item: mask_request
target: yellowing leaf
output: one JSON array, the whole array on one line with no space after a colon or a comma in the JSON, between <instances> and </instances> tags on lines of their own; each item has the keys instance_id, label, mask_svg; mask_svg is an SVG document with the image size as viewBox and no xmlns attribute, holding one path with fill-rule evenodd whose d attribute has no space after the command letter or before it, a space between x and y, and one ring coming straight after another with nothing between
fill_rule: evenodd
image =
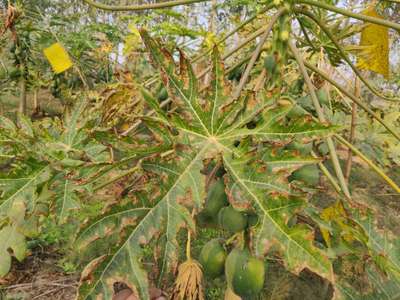
<instances>
[{"instance_id":1,"label":"yellowing leaf","mask_svg":"<svg viewBox=\"0 0 400 300\"><path fill-rule=\"evenodd\" d=\"M132 52L136 51L140 46L141 44L141 39L139 31L135 23L131 23L127 26L130 32L125 38L124 45L124 49L123 51L125 55L127 55Z\"/></svg>"},{"instance_id":2,"label":"yellowing leaf","mask_svg":"<svg viewBox=\"0 0 400 300\"><path fill-rule=\"evenodd\" d=\"M73 64L68 54L64 48L60 43L56 43L45 49L44 50L44 54L50 63L55 73L61 73L72 67Z\"/></svg>"},{"instance_id":3,"label":"yellowing leaf","mask_svg":"<svg viewBox=\"0 0 400 300\"><path fill-rule=\"evenodd\" d=\"M335 221L339 222L340 225L345 225L342 221L342 219L345 214L344 208L343 207L340 201L339 201L335 203L335 204L324 209L321 214L321 218L326 221L331 221L335 220ZM321 232L324 239L328 246L330 246L331 242L329 230L322 228L321 227Z\"/></svg>"},{"instance_id":4,"label":"yellowing leaf","mask_svg":"<svg viewBox=\"0 0 400 300\"><path fill-rule=\"evenodd\" d=\"M387 78L389 77L389 37L388 28L384 26L368 23L362 31L361 35L360 46L365 47L365 50L360 54L358 62L358 68L368 70L381 74ZM378 18L382 18L372 6L363 12L364 15Z\"/></svg>"},{"instance_id":5,"label":"yellowing leaf","mask_svg":"<svg viewBox=\"0 0 400 300\"><path fill-rule=\"evenodd\" d=\"M11 265L11 255L8 249L11 249L14 255L18 261L22 261L26 255L26 251L27 251L26 247L25 238L22 234L17 231L15 227L11 226L4 226L0 231L0 277L4 276L9 272Z\"/></svg>"},{"instance_id":6,"label":"yellowing leaf","mask_svg":"<svg viewBox=\"0 0 400 300\"><path fill-rule=\"evenodd\" d=\"M351 226L346 222L347 218L345 209L344 209L343 205L339 200L334 204L324 209L321 214L321 218L325 221L330 222L334 222L339 226L342 231L341 235L344 240L348 242L354 241L354 237ZM321 232L324 239L328 246L331 246L331 240L329 231L327 229L321 228Z\"/></svg>"}]
</instances>

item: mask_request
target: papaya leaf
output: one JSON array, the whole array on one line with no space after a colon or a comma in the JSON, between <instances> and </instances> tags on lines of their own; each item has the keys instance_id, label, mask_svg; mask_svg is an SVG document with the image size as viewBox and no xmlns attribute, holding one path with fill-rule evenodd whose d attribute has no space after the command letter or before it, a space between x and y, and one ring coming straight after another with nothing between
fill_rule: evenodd
<instances>
[{"instance_id":1,"label":"papaya leaf","mask_svg":"<svg viewBox=\"0 0 400 300\"><path fill-rule=\"evenodd\" d=\"M51 171L48 165L36 168L33 172L22 177L12 178L0 178L0 190L4 192L2 199L0 199L0 215L5 214L12 205L15 200L20 197L31 201L36 190L37 185L45 182L50 179L51 175Z\"/></svg>"},{"instance_id":2,"label":"papaya leaf","mask_svg":"<svg viewBox=\"0 0 400 300\"><path fill-rule=\"evenodd\" d=\"M60 224L62 224L66 222L71 211L72 210L76 210L80 208L79 198L77 192L78 187L74 183L74 182L66 178L62 178L61 180L57 180L55 184L56 186L54 189L56 193L56 198L55 200L57 216ZM63 177L67 175L62 174L56 174L59 176Z\"/></svg>"},{"instance_id":3,"label":"papaya leaf","mask_svg":"<svg viewBox=\"0 0 400 300\"><path fill-rule=\"evenodd\" d=\"M78 248L84 248L93 241L115 232L121 231L125 225L132 225L131 229L117 249L94 273L95 279L83 284L81 288L80 299L93 299L100 295L105 298L112 294L114 281L124 281L139 294L141 299L149 299L147 277L141 265L141 260L143 256L143 251L142 247L157 237L164 237L165 241L161 261L160 276L178 264L176 235L181 227L189 226L193 229L194 225L188 209L192 209L201 202L205 195L205 179L200 173L203 166L202 161L210 148L210 143L203 143L197 153L188 153L178 156L174 164L161 164L160 162L144 163L143 167L149 171L157 173L157 187L162 182L161 196L157 196L154 200L156 204L150 208L140 208L130 211L123 211L118 215L106 216L84 230L77 240ZM137 212L146 211L140 220L129 221ZM128 221L122 221L127 217ZM197 204L193 205L192 201Z\"/></svg>"},{"instance_id":4,"label":"papaya leaf","mask_svg":"<svg viewBox=\"0 0 400 300\"><path fill-rule=\"evenodd\" d=\"M0 277L5 276L8 272L11 266L11 256L8 250L11 249L18 260L21 261L23 260L26 254L26 247L25 238L23 234L19 233L15 226L4 226L0 231Z\"/></svg>"},{"instance_id":5,"label":"papaya leaf","mask_svg":"<svg viewBox=\"0 0 400 300\"><path fill-rule=\"evenodd\" d=\"M209 133L209 129L206 125L206 115L198 103L198 95L197 80L193 70L188 60L184 57L183 53L180 53L180 76L177 75L177 69L171 55L167 51L167 50L160 47L155 40L151 39L147 32L142 30L141 33L142 38L146 46L150 51L153 64L160 70L165 86L167 87L168 93L173 100L179 104L182 109L190 116L192 122L191 127L200 133L205 134Z\"/></svg>"},{"instance_id":6,"label":"papaya leaf","mask_svg":"<svg viewBox=\"0 0 400 300\"><path fill-rule=\"evenodd\" d=\"M356 219L358 223L365 231L368 237L367 246L371 253L373 259L378 266L383 272L388 274L390 279L396 280L400 285L400 239L394 236L389 231L379 230L375 219L371 212L369 212L364 216L360 214L356 215Z\"/></svg>"},{"instance_id":7,"label":"papaya leaf","mask_svg":"<svg viewBox=\"0 0 400 300\"><path fill-rule=\"evenodd\" d=\"M179 52L179 64L174 61L175 56L142 30L141 36L150 54L154 67L158 70L172 100L170 109L161 106L151 92L143 88L142 95L148 106L155 111L156 116L143 118L144 125L153 127L168 128L167 135L173 146L171 150L142 160L143 175L146 179L144 192L146 196L136 203L147 203L136 208L148 209L141 217L130 223L128 227L120 220L124 213L112 216L106 214L103 218L88 226L78 238L77 243L82 251L93 249L100 241L114 246L105 258L101 252L89 266L85 275L90 280L81 280L80 299L108 298L112 293L113 282L122 281L132 288L140 299L149 299L147 276L141 263L145 256L142 248L150 243L159 250L154 258L159 266L158 274L159 284L176 271L178 248L177 236L180 228L195 229L190 211L198 212L202 208L205 196L205 176L200 172L204 168L203 161L222 157L226 172L225 181L231 202L239 209L255 209L263 221L257 230L258 252L265 255L265 244L275 243L281 248L288 266L295 272L307 267L328 278L332 278L331 263L323 251L313 246L313 232L304 226L288 226L288 219L302 209L305 202L301 197L303 192L294 190L288 180L290 173L304 165L317 163L321 160L301 155L296 151L285 150L284 146L294 140L311 141L332 134L339 127L314 122L308 117L291 120L285 117L293 106L292 102L283 104L271 99L267 99L262 95L242 95L238 101L232 101L229 84L225 83L223 65L216 48L212 51L211 85L201 89L191 66L183 53ZM263 144L265 151L258 151ZM247 126L252 122L256 125Z\"/></svg>"}]
</instances>

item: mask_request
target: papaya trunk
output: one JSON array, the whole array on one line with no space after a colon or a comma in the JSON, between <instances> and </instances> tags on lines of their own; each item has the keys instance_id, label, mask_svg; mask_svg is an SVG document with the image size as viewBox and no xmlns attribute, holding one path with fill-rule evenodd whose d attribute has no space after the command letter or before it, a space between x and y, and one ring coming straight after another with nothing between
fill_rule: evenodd
<instances>
[{"instance_id":1,"label":"papaya trunk","mask_svg":"<svg viewBox=\"0 0 400 300\"><path fill-rule=\"evenodd\" d=\"M355 136L356 123L357 113L357 106L355 102L353 102L352 105L352 115L350 131L349 142L353 143ZM352 162L352 154L353 154L351 149L348 149L348 156L346 164L345 175L346 180L348 183L351 174ZM359 98L360 94L360 81L358 77L356 77L355 81L355 85L354 90L355 88L355 95L358 99Z\"/></svg>"},{"instance_id":2,"label":"papaya trunk","mask_svg":"<svg viewBox=\"0 0 400 300\"><path fill-rule=\"evenodd\" d=\"M20 113L25 115L26 114L27 106L26 87L26 79L22 76L20 80L20 96L19 111Z\"/></svg>"},{"instance_id":3,"label":"papaya trunk","mask_svg":"<svg viewBox=\"0 0 400 300\"><path fill-rule=\"evenodd\" d=\"M33 93L33 106L34 106L33 108L35 113L38 113L39 109L38 94L38 89L35 89Z\"/></svg>"}]
</instances>

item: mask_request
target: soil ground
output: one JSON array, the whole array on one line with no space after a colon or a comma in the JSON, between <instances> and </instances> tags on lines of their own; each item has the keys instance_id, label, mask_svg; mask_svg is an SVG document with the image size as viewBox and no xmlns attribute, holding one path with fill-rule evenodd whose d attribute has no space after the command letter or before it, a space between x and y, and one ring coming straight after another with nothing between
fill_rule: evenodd
<instances>
[{"instance_id":1,"label":"soil ground","mask_svg":"<svg viewBox=\"0 0 400 300\"><path fill-rule=\"evenodd\" d=\"M63 300L70 300L75 299L76 291L78 283L78 276L74 274L66 274L57 264L61 257L52 248L47 249L37 249L21 263L13 260L13 266L11 271L5 278L1 279L0 300L42 300L46 299Z\"/></svg>"}]
</instances>

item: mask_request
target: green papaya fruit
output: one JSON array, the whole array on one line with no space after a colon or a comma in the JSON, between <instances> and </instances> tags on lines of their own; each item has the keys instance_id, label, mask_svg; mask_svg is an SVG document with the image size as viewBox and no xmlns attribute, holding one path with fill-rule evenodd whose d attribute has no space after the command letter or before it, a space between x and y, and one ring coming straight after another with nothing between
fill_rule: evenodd
<instances>
[{"instance_id":1,"label":"green papaya fruit","mask_svg":"<svg viewBox=\"0 0 400 300\"><path fill-rule=\"evenodd\" d=\"M318 151L323 155L327 155L329 153L329 149L327 144L324 142L318 145Z\"/></svg>"},{"instance_id":2,"label":"green papaya fruit","mask_svg":"<svg viewBox=\"0 0 400 300\"><path fill-rule=\"evenodd\" d=\"M219 239L212 239L204 245L200 253L199 261L203 268L203 271L206 276L211 278L215 278L223 274L224 271L225 261L227 254L224 248L221 243L222 241Z\"/></svg>"},{"instance_id":3,"label":"green papaya fruit","mask_svg":"<svg viewBox=\"0 0 400 300\"><path fill-rule=\"evenodd\" d=\"M225 273L228 285L232 290L236 294L244 299L252 298L259 294L263 288L265 277L265 267L263 261L251 256L248 250L233 249L225 260Z\"/></svg>"},{"instance_id":4,"label":"green papaya fruit","mask_svg":"<svg viewBox=\"0 0 400 300\"><path fill-rule=\"evenodd\" d=\"M257 225L259 221L258 215L254 213L252 213L248 215L248 227L253 227Z\"/></svg>"},{"instance_id":5,"label":"green papaya fruit","mask_svg":"<svg viewBox=\"0 0 400 300\"><path fill-rule=\"evenodd\" d=\"M196 217L196 223L199 227L216 228L214 229L218 228L218 216L212 216L206 215L202 210Z\"/></svg>"},{"instance_id":6,"label":"green papaya fruit","mask_svg":"<svg viewBox=\"0 0 400 300\"><path fill-rule=\"evenodd\" d=\"M275 57L273 56L275 55L269 55L265 57L264 62L264 67L267 71L269 74L273 74L275 71L277 66Z\"/></svg>"},{"instance_id":7,"label":"green papaya fruit","mask_svg":"<svg viewBox=\"0 0 400 300\"><path fill-rule=\"evenodd\" d=\"M315 165L307 165L293 172L289 178L289 180L296 180L301 181L311 186L313 186L318 185L320 177L320 173L319 168Z\"/></svg>"},{"instance_id":8,"label":"green papaya fruit","mask_svg":"<svg viewBox=\"0 0 400 300\"><path fill-rule=\"evenodd\" d=\"M243 213L240 212L236 210L231 206L230 206L222 208L219 212L218 217L218 222L219 224L223 229L233 233L239 232L245 229L247 225L247 216Z\"/></svg>"},{"instance_id":9,"label":"green papaya fruit","mask_svg":"<svg viewBox=\"0 0 400 300\"><path fill-rule=\"evenodd\" d=\"M225 187L224 182L222 178L220 178L212 184L209 188L206 201L205 206L202 212L207 216L212 217L216 217L221 208L228 205L229 204L227 196L225 192Z\"/></svg>"},{"instance_id":10,"label":"green papaya fruit","mask_svg":"<svg viewBox=\"0 0 400 300\"><path fill-rule=\"evenodd\" d=\"M157 99L160 101L165 101L168 97L169 96L166 88L164 87L163 87L158 91L157 95Z\"/></svg>"}]
</instances>

